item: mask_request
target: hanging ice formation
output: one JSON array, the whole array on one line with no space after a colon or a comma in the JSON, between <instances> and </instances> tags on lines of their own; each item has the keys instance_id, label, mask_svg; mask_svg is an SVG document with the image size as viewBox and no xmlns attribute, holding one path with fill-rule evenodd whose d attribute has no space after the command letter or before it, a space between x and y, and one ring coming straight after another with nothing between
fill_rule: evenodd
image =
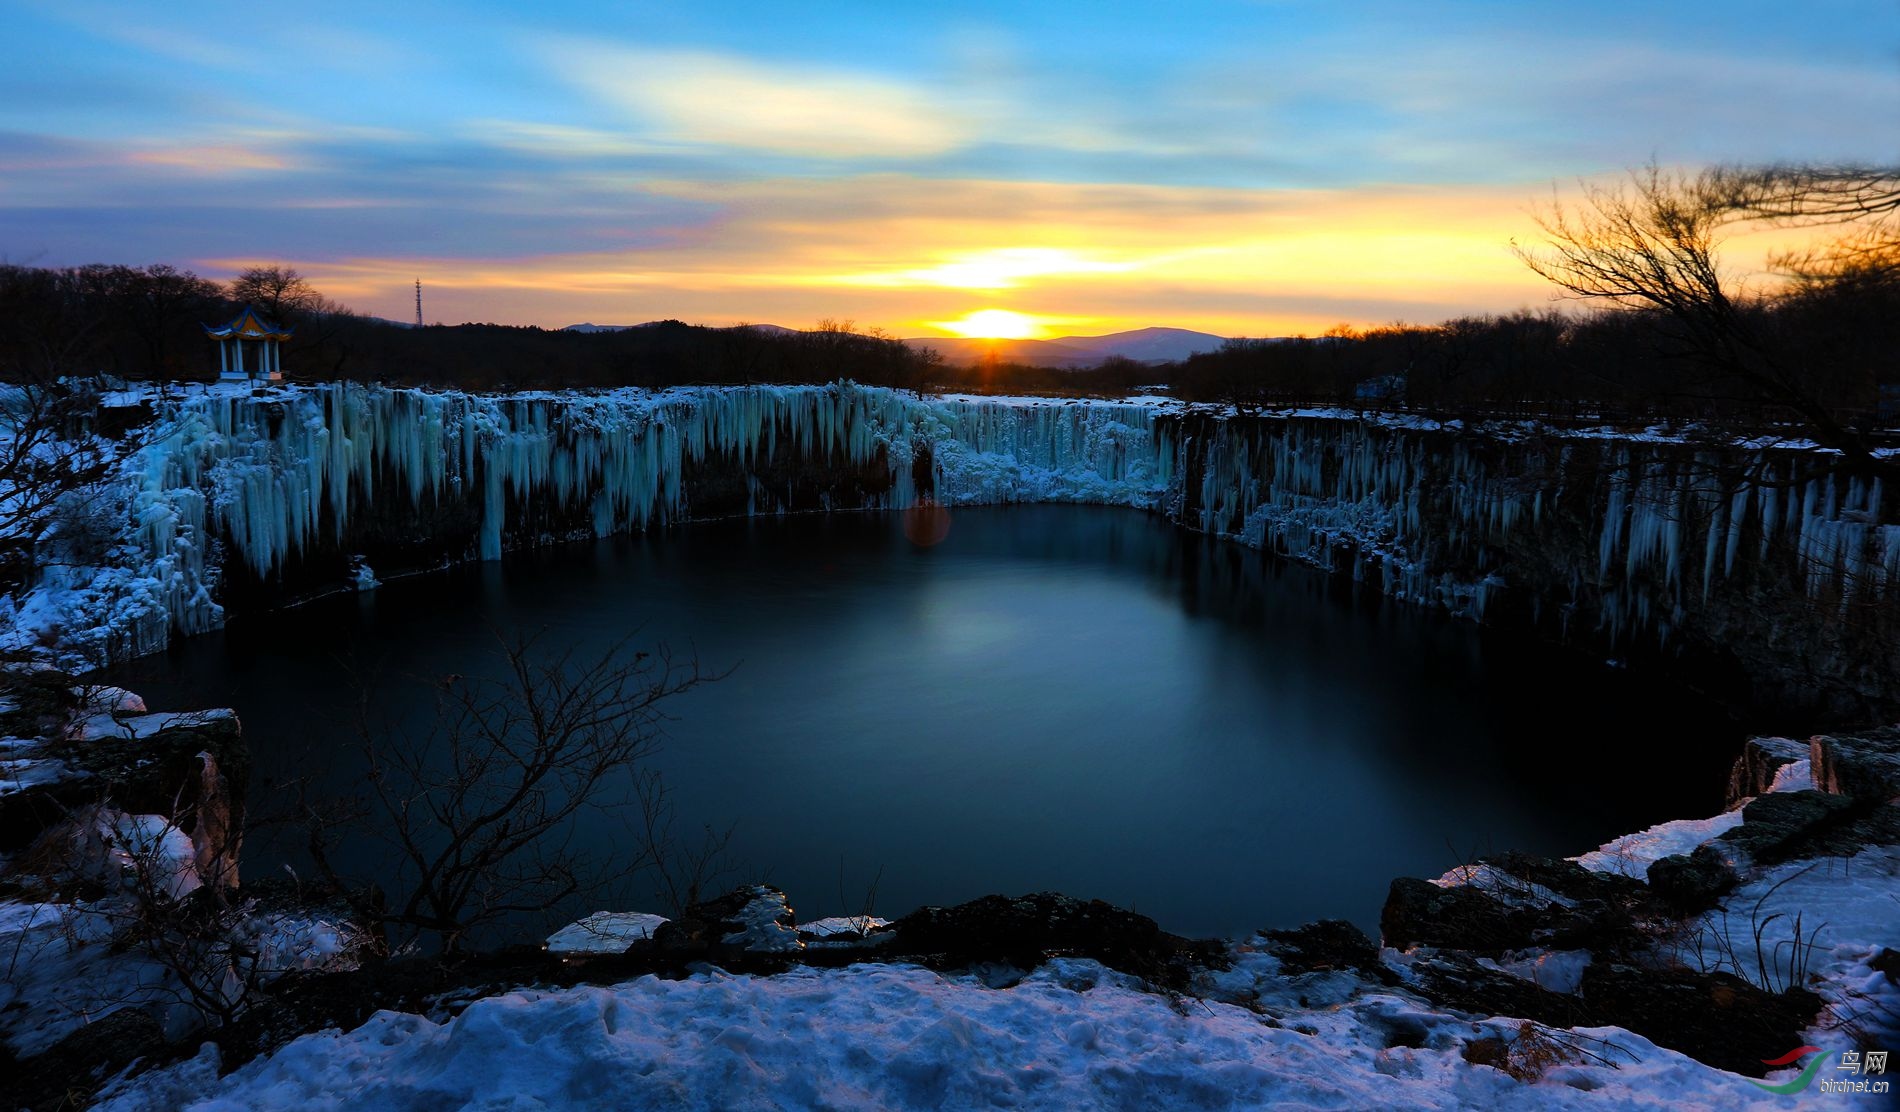
<instances>
[{"instance_id":1,"label":"hanging ice formation","mask_svg":"<svg viewBox=\"0 0 1900 1112\"><path fill-rule=\"evenodd\" d=\"M693 517L695 468L713 459L744 473L747 513L777 512L789 503L771 465L791 460L883 478L858 492L853 507L904 508L927 496L945 504L1072 501L1162 510L1182 524L1362 578L1394 597L1481 617L1495 588L1528 577L1516 550L1555 514L1586 523L1594 551L1570 560L1566 593L1537 603L1594 610L1594 625L1613 639L1641 632L1666 638L1672 624L1747 563L1785 557L1798 584L1817 600L1900 588L1900 525L1884 524L1880 484L1836 481L1808 453L1782 452L1759 484L1725 479L1715 461L1685 447L1581 437L1521 441L1321 414L1255 419L1192 413L1166 403L924 397L845 383L820 387L739 387L497 396L331 385L175 401L162 416L162 433L129 470L125 572L108 585L114 655L135 655L222 623L213 588L222 562L270 575L290 555L345 539L353 515L391 498L410 508L447 500L476 507L481 525L470 557L493 560L509 547L549 539L526 531L523 508L552 509L601 536Z\"/></svg>"}]
</instances>

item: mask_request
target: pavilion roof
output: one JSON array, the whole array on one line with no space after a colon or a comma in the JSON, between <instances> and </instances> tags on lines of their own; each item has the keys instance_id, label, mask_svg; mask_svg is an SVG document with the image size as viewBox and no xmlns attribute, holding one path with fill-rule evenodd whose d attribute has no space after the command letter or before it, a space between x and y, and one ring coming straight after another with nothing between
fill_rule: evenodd
<instances>
[{"instance_id":1,"label":"pavilion roof","mask_svg":"<svg viewBox=\"0 0 1900 1112\"><path fill-rule=\"evenodd\" d=\"M202 326L209 337L220 340L234 338L249 340L287 340L292 336L294 329L281 328L265 320L253 306L247 305L238 315L224 326Z\"/></svg>"}]
</instances>

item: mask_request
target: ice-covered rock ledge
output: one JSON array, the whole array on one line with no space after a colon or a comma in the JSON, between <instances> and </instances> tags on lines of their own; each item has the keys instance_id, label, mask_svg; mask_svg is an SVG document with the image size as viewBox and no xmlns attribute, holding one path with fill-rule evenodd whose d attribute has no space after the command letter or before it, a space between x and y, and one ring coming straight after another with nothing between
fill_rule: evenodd
<instances>
[{"instance_id":1,"label":"ice-covered rock ledge","mask_svg":"<svg viewBox=\"0 0 1900 1112\"><path fill-rule=\"evenodd\" d=\"M137 655L221 624L226 606L260 606L329 589L358 589L388 575L555 541L730 515L1062 500L1134 507L1349 577L1386 596L1496 624L1524 625L1614 656L1702 654L1771 704L1879 720L1900 701L1900 493L1836 471L1837 460L1806 445L1691 443L1660 435L1369 416L1327 409L1248 415L1148 398L1111 401L926 396L846 384L486 395L328 385L123 399L156 410L155 441L126 464L118 494L104 505L117 544L106 567L51 570L25 604L0 617L15 644L57 633L92 657Z\"/></svg>"},{"instance_id":2,"label":"ice-covered rock ledge","mask_svg":"<svg viewBox=\"0 0 1900 1112\"><path fill-rule=\"evenodd\" d=\"M158 817L189 841L195 869L207 877L234 878L244 820L250 755L236 717L230 710L149 714L139 696L115 687L84 683L56 669L37 665L0 674L0 815L0 858L26 850L50 828L84 809L106 806L123 815Z\"/></svg>"},{"instance_id":3,"label":"ice-covered rock ledge","mask_svg":"<svg viewBox=\"0 0 1900 1112\"><path fill-rule=\"evenodd\" d=\"M842 950L822 949L839 924L799 924L783 892L757 886L690 908L676 920L595 915L550 939L551 967L511 966L535 987L463 991L424 978L406 999L387 977L356 976L367 996L351 1020L250 1058L251 1032L109 1090L106 1108L581 1107L598 1100L711 1109L834 1107L1221 1108L1286 1105L1413 1108L1782 1108L1787 1098L1760 1086L1794 1086L1817 1059L1838 1080L1844 1051L1891 1049L1900 1012L1900 807L1884 772L1900 741L1877 733L1857 739L1815 738L1804 748L1759 738L1737 768L1783 757L1766 786L1720 817L1663 824L1567 862L1504 854L1427 881L1395 881L1380 946L1348 924L1329 921L1212 945L1176 939L1134 913L1051 894L986 900L843 926ZM1733 870L1729 887L1689 903L1662 876L1707 850ZM1797 765L1823 752L1855 795L1813 790ZM1765 1064L1803 1045L1819 1048L1785 1068ZM471 984L503 984L495 968L464 971Z\"/></svg>"}]
</instances>

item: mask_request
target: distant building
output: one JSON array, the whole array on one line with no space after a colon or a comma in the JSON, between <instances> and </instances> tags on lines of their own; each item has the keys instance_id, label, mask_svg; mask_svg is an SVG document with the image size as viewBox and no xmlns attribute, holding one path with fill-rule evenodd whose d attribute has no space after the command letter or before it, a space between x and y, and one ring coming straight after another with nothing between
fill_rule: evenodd
<instances>
[{"instance_id":1,"label":"distant building","mask_svg":"<svg viewBox=\"0 0 1900 1112\"><path fill-rule=\"evenodd\" d=\"M217 342L220 356L220 379L231 381L280 381L282 377L280 351L282 343L290 338L294 330L281 328L264 320L253 307L247 305L231 322L219 327L203 326L207 336Z\"/></svg>"}]
</instances>

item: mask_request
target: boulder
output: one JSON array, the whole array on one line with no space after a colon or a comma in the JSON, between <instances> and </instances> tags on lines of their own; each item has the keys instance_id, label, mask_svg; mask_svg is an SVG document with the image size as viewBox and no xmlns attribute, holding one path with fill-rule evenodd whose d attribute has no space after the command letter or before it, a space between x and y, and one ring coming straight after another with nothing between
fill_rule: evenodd
<instances>
[{"instance_id":1,"label":"boulder","mask_svg":"<svg viewBox=\"0 0 1900 1112\"><path fill-rule=\"evenodd\" d=\"M1194 943L1161 930L1152 919L1098 900L1082 900L1055 893L1046 892L1016 897L992 895L952 907L923 907L891 924L897 938L884 952L917 957L940 968L995 962L1029 970L1051 956L1089 957L1121 971L1173 988L1186 985L1189 974L1184 958L1191 954L1204 963L1216 960L1217 946Z\"/></svg>"},{"instance_id":2,"label":"boulder","mask_svg":"<svg viewBox=\"0 0 1900 1112\"><path fill-rule=\"evenodd\" d=\"M1394 983L1393 972L1379 960L1379 945L1361 930L1341 918L1324 918L1285 931L1264 931L1267 951L1281 961L1281 969L1287 973L1321 973L1345 969L1370 975L1386 983Z\"/></svg>"},{"instance_id":3,"label":"boulder","mask_svg":"<svg viewBox=\"0 0 1900 1112\"><path fill-rule=\"evenodd\" d=\"M1351 970L1388 984L1396 983L1396 975L1382 963L1380 947L1355 925L1343 920L1321 920L1292 929L1265 931L1266 950L1278 958L1282 972L1290 974Z\"/></svg>"},{"instance_id":4,"label":"boulder","mask_svg":"<svg viewBox=\"0 0 1900 1112\"><path fill-rule=\"evenodd\" d=\"M1662 858L1651 865L1647 874L1650 887L1665 911L1682 917L1713 908L1751 869L1797 859L1821 856L1850 856L1868 845L1900 842L1900 806L1870 807L1849 797L1810 790L1762 794L1744 803L1741 823L1691 852Z\"/></svg>"},{"instance_id":5,"label":"boulder","mask_svg":"<svg viewBox=\"0 0 1900 1112\"><path fill-rule=\"evenodd\" d=\"M1384 945L1400 949L1422 946L1466 950L1491 956L1523 949L1617 949L1633 939L1632 908L1644 898L1641 882L1612 874L1594 873L1574 863L1506 853L1464 871L1468 882L1447 884L1409 878L1394 880L1380 918Z\"/></svg>"},{"instance_id":6,"label":"boulder","mask_svg":"<svg viewBox=\"0 0 1900 1112\"><path fill-rule=\"evenodd\" d=\"M1508 906L1473 886L1446 887L1418 878L1398 878L1393 881L1381 913L1381 928L1383 945L1403 950L1424 946L1494 954L1531 945L1534 932L1543 924L1540 909Z\"/></svg>"},{"instance_id":7,"label":"boulder","mask_svg":"<svg viewBox=\"0 0 1900 1112\"><path fill-rule=\"evenodd\" d=\"M1731 974L1646 969L1613 963L1594 963L1584 973L1581 992L1594 1024L1623 1026L1659 1044L1721 1069L1757 1077L1767 1072L1762 1060L1775 1058L1806 1042L1802 1036L1822 1006L1820 997L1804 989L1772 993Z\"/></svg>"},{"instance_id":8,"label":"boulder","mask_svg":"<svg viewBox=\"0 0 1900 1112\"><path fill-rule=\"evenodd\" d=\"M192 837L200 876L225 885L235 884L250 760L237 716L227 709L189 713L128 715L119 712L78 717L49 749L87 778L90 799L107 802L126 813L166 816Z\"/></svg>"},{"instance_id":9,"label":"boulder","mask_svg":"<svg viewBox=\"0 0 1900 1112\"><path fill-rule=\"evenodd\" d=\"M1725 807L1732 810L1750 798L1768 793L1772 789L1777 775L1784 767L1810 758L1810 744L1779 737L1753 737L1748 740L1732 766L1725 799Z\"/></svg>"},{"instance_id":10,"label":"boulder","mask_svg":"<svg viewBox=\"0 0 1900 1112\"><path fill-rule=\"evenodd\" d=\"M1740 883L1740 877L1733 861L1705 843L1689 853L1662 858L1651 864L1647 872L1648 883L1656 899L1667 912L1678 917L1688 917L1714 908L1722 898Z\"/></svg>"},{"instance_id":11,"label":"boulder","mask_svg":"<svg viewBox=\"0 0 1900 1112\"><path fill-rule=\"evenodd\" d=\"M1811 738L1809 745L1815 786L1822 791L1875 803L1900 801L1900 726L1853 735L1824 735Z\"/></svg>"},{"instance_id":12,"label":"boulder","mask_svg":"<svg viewBox=\"0 0 1900 1112\"><path fill-rule=\"evenodd\" d=\"M1837 837L1859 817L1850 798L1815 791L1773 793L1760 796L1743 806L1743 823L1719 836L1713 843L1723 853L1742 856L1751 864L1763 866L1803 857L1857 852L1859 847Z\"/></svg>"},{"instance_id":13,"label":"boulder","mask_svg":"<svg viewBox=\"0 0 1900 1112\"><path fill-rule=\"evenodd\" d=\"M0 854L16 852L32 844L45 830L61 821L70 813L101 798L101 788L89 775L75 774L61 779L28 784L17 790L0 793Z\"/></svg>"}]
</instances>

